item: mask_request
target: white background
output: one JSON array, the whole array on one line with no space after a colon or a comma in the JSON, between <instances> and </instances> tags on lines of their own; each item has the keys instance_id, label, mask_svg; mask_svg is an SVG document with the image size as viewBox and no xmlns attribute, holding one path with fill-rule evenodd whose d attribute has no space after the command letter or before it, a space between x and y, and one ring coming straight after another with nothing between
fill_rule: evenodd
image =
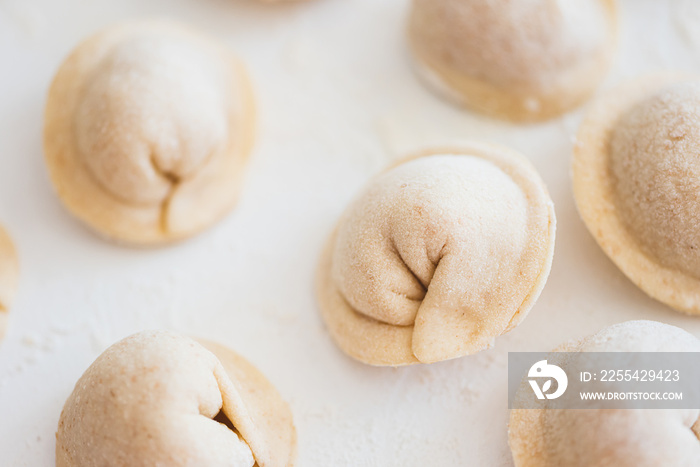
<instances>
[{"instance_id":1,"label":"white background","mask_svg":"<svg viewBox=\"0 0 700 467\"><path fill-rule=\"evenodd\" d=\"M508 350L545 351L568 339L581 337L614 323L632 319L652 319L678 325L700 336L700 323L651 300L629 282L601 252L578 217L572 196L569 171L574 132L580 119L579 112L544 125L519 127L487 120L447 105L425 90L411 73L404 37L407 0L318 0L291 6L266 6L243 0L0 0L0 220L16 240L21 262L21 288L11 313L9 334L0 347L0 466L53 466L54 434L63 402L86 367L111 343L141 329L166 328L223 342L257 364L291 404L299 436L299 466L511 466L507 437L506 363ZM325 332L314 298L313 277L321 245L347 202L369 177L395 159L428 145L477 138L511 145L531 158L549 187L558 218L557 245L552 272L544 292L524 323L482 354L444 363L398 369L368 367L343 356ZM248 64L255 84L260 112L259 134L239 206L221 224L192 240L167 249L137 250L115 246L96 237L68 215L51 191L41 149L42 113L47 87L61 60L84 36L127 17L176 17L211 33L237 51ZM700 70L700 2L692 0L629 0L621 2L621 43L616 63L604 89L646 72L665 69Z\"/></svg>"}]
</instances>

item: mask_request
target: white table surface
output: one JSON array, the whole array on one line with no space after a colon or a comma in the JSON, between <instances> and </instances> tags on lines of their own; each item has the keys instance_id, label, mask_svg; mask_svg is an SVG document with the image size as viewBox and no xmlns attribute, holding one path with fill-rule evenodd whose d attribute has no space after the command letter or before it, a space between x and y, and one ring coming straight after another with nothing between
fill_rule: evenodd
<instances>
[{"instance_id":1,"label":"white table surface","mask_svg":"<svg viewBox=\"0 0 700 467\"><path fill-rule=\"evenodd\" d=\"M651 319L676 324L700 337L700 319L684 316L646 297L605 257L579 219L571 192L570 173L571 147L581 112L538 126L511 126L458 110L429 94L411 73L403 34L407 0L318 0L290 6L266 6L243 0L0 0L0 221L15 238L21 261L21 288L11 313L9 333L0 347L0 466L53 466L54 434L62 405L79 376L101 351L118 339L143 329L164 328L221 341L256 363L291 404L299 437L298 466L512 466L507 441L507 351L547 350L568 339L581 337L614 323L632 319ZM313 277L321 245L347 202L366 180L396 158L425 146L471 139L495 141L525 152L541 173L556 205L558 221L556 254L548 285L527 319L509 335L499 338L494 348L474 356L438 364L397 369L367 367L344 356L333 344L319 317L313 291ZM181 245L157 250L135 250L106 243L71 218L54 196L44 166L41 145L42 114L47 87L62 58L85 36L120 19L163 16L184 20L220 38L244 58L254 79L260 110L259 136L238 208L215 228ZM608 88L643 73L671 68L700 72L700 2L692 0L621 0L621 42L616 63L603 87Z\"/></svg>"}]
</instances>

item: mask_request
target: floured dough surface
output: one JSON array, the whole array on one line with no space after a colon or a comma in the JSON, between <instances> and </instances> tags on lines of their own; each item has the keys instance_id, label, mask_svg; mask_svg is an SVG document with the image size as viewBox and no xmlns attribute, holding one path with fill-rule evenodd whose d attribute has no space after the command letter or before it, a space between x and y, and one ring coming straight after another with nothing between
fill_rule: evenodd
<instances>
[{"instance_id":1,"label":"floured dough surface","mask_svg":"<svg viewBox=\"0 0 700 467\"><path fill-rule=\"evenodd\" d=\"M589 229L603 249L628 277L651 296L681 311L700 314L700 219L697 214L700 209L700 163L696 157L700 148L700 84L696 81L667 76L643 79L603 97L593 105L579 131L579 142L574 153L574 191L580 212Z\"/></svg>"},{"instance_id":2,"label":"floured dough surface","mask_svg":"<svg viewBox=\"0 0 700 467\"><path fill-rule=\"evenodd\" d=\"M63 409L57 430L56 467L101 466L213 466L250 467L254 465L275 467L293 465L296 438L289 409L274 388L254 367L231 351L216 344L202 343L168 332L142 332L118 342L104 352L81 377Z\"/></svg>"},{"instance_id":3,"label":"floured dough surface","mask_svg":"<svg viewBox=\"0 0 700 467\"><path fill-rule=\"evenodd\" d=\"M0 226L0 339L2 339L6 333L9 310L17 290L19 274L19 263L17 254L13 243L7 232Z\"/></svg>"},{"instance_id":4,"label":"floured dough surface","mask_svg":"<svg viewBox=\"0 0 700 467\"><path fill-rule=\"evenodd\" d=\"M177 240L195 234L220 218L233 206L240 188L241 176L253 139L253 100L246 74L241 64L218 43L176 24L161 21L124 24L104 31L81 43L60 68L50 90L46 109L45 152L52 178L61 199L74 214L104 235L127 243L154 244Z\"/></svg>"},{"instance_id":5,"label":"floured dough surface","mask_svg":"<svg viewBox=\"0 0 700 467\"><path fill-rule=\"evenodd\" d=\"M499 146L475 145L435 151L397 166L373 179L344 213L324 252L318 274L318 292L321 310L331 333L341 348L352 357L373 365L398 365L435 362L474 353L491 346L495 338L517 325L530 309L546 281L553 253L555 221L552 203L538 175L523 157Z\"/></svg>"},{"instance_id":6,"label":"floured dough surface","mask_svg":"<svg viewBox=\"0 0 700 467\"><path fill-rule=\"evenodd\" d=\"M517 120L539 120L553 117L577 105L592 93L610 64L616 43L616 8L613 0L588 0L580 2L536 0L413 0L409 26L409 39L420 73L431 85L458 102L479 111L499 117Z\"/></svg>"},{"instance_id":7,"label":"floured dough surface","mask_svg":"<svg viewBox=\"0 0 700 467\"><path fill-rule=\"evenodd\" d=\"M700 82L687 82L661 89L658 93L639 103L621 117L612 134L610 152L611 171L614 178L616 201L623 221L644 249L665 266L676 269L696 278L700 278L700 157Z\"/></svg>"},{"instance_id":8,"label":"floured dough surface","mask_svg":"<svg viewBox=\"0 0 700 467\"><path fill-rule=\"evenodd\" d=\"M674 410L641 410L637 409L601 410L547 410L543 409L511 410L509 440L516 467L594 466L603 467L688 467L700 465L700 409ZM567 343L557 351L576 352L700 352L700 340L680 328L652 321L631 321L611 326L578 342Z\"/></svg>"}]
</instances>

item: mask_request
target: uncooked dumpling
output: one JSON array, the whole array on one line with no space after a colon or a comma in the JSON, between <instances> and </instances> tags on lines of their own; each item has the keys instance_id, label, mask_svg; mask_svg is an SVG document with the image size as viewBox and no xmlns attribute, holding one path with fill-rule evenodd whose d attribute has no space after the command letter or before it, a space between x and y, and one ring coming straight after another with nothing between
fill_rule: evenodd
<instances>
[{"instance_id":1,"label":"uncooked dumpling","mask_svg":"<svg viewBox=\"0 0 700 467\"><path fill-rule=\"evenodd\" d=\"M18 258L13 244L11 239L2 227L0 227L0 339L3 338L6 332L8 313L17 289L19 272Z\"/></svg>"},{"instance_id":2,"label":"uncooked dumpling","mask_svg":"<svg viewBox=\"0 0 700 467\"><path fill-rule=\"evenodd\" d=\"M491 346L495 338L515 327L525 316L542 290L550 269L554 244L555 220L553 205L539 175L524 157L508 149L489 145L473 144L461 147L436 150L397 166L375 178L348 207L327 245L318 271L318 294L321 310L331 334L343 351L354 358L372 365L400 365L435 362L475 353Z\"/></svg>"},{"instance_id":3,"label":"uncooked dumpling","mask_svg":"<svg viewBox=\"0 0 700 467\"><path fill-rule=\"evenodd\" d=\"M615 48L617 31L615 1L608 0L413 0L409 29L410 44L419 72L426 82L443 94L461 104L487 114L512 120L535 121L554 117L578 105L592 93L609 67Z\"/></svg>"},{"instance_id":4,"label":"uncooked dumpling","mask_svg":"<svg viewBox=\"0 0 700 467\"><path fill-rule=\"evenodd\" d=\"M590 409L582 410L546 409L546 401L542 409L526 409L512 410L510 417L509 442L516 467L659 467L688 467L700 465L700 410L628 409ZM556 350L564 352L700 352L700 341L680 328L652 321L631 321L609 327L580 341L567 344ZM525 391L531 391L529 386L523 385Z\"/></svg>"},{"instance_id":5,"label":"uncooked dumpling","mask_svg":"<svg viewBox=\"0 0 700 467\"><path fill-rule=\"evenodd\" d=\"M203 341L198 342L169 332L142 332L118 342L105 351L88 369L80 379L66 402L60 418L56 438L56 467L148 467L152 466L265 467L284 467L293 465L296 449L296 436L289 408L268 380L252 365L230 350L220 345Z\"/></svg>"},{"instance_id":6,"label":"uncooked dumpling","mask_svg":"<svg viewBox=\"0 0 700 467\"><path fill-rule=\"evenodd\" d=\"M700 82L671 77L653 77L629 84L603 97L593 105L581 127L574 155L574 190L578 206L585 223L605 252L631 280L651 296L681 311L700 314L700 146Z\"/></svg>"},{"instance_id":7,"label":"uncooked dumpling","mask_svg":"<svg viewBox=\"0 0 700 467\"><path fill-rule=\"evenodd\" d=\"M129 23L111 28L84 40L61 66L50 89L46 108L45 153L51 177L60 198L72 213L103 235L122 242L146 245L176 241L200 232L224 216L236 202L242 181L242 176L254 135L254 108L251 90L244 67L226 48L211 39L177 24L162 21Z\"/></svg>"}]
</instances>

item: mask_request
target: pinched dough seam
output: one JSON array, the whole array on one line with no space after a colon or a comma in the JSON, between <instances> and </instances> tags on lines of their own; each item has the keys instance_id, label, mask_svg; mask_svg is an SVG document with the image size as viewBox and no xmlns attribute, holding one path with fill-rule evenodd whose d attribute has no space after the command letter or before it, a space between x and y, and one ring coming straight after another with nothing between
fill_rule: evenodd
<instances>
[{"instance_id":1,"label":"pinched dough seam","mask_svg":"<svg viewBox=\"0 0 700 467\"><path fill-rule=\"evenodd\" d=\"M392 290L393 293L400 296L412 301L422 302L422 301L427 293L428 288L430 284L428 282L427 286L410 267L406 262L401 254L398 250L396 245L394 236L392 235L390 239L390 245L392 253L399 259L406 272L413 276L417 283L421 284L422 290L422 297L418 298L413 298L404 293ZM437 268L437 264L435 264L435 269ZM390 322L385 324L391 324Z\"/></svg>"},{"instance_id":2,"label":"pinched dough seam","mask_svg":"<svg viewBox=\"0 0 700 467\"><path fill-rule=\"evenodd\" d=\"M541 265L540 270L533 283L533 285L527 293L511 317L504 329L504 333L513 325L513 321L519 316L524 305L532 298L533 294L542 292L537 290L544 278L548 277L548 270L546 259ZM430 285L426 286L405 261L395 245L395 242L392 236L391 242L392 252L395 253L407 272L411 274L415 279L423 288L424 293L422 298L413 298L404 293L391 290L395 295L401 296L409 300L419 302L423 301ZM414 326L415 322L415 317L413 323L404 325L390 323L367 315L358 310L350 303L345 295L336 284L336 288L345 304L358 316L380 324L406 328ZM438 254L439 258L434 265L436 271L439 266L440 262L444 256L444 250L447 245L446 241Z\"/></svg>"},{"instance_id":3,"label":"pinched dough seam","mask_svg":"<svg viewBox=\"0 0 700 467\"><path fill-rule=\"evenodd\" d=\"M153 152L152 151L148 161L155 173L168 182L169 186L168 193L160 203L159 212L159 227L162 233L166 235L169 233L168 220L170 205L175 195L177 190L184 182L193 178L198 174L199 170L195 170L189 177L181 176L177 175L170 171L165 170L160 167ZM121 203L129 205L136 205L136 203L131 203L123 199L117 197L108 189L104 187L85 164L86 168L94 180L104 191ZM214 149L200 163L199 168L209 163L213 157Z\"/></svg>"},{"instance_id":4,"label":"pinched dough seam","mask_svg":"<svg viewBox=\"0 0 700 467\"><path fill-rule=\"evenodd\" d=\"M219 357L211 352L219 362L221 369L221 373L217 375L216 371L213 373L221 399L221 407L219 407L219 411L211 420L222 423L215 419L218 413L223 413L234 429L225 424L226 428L233 432L248 448L253 456L254 462L253 467L259 467L257 456L249 442L245 438L236 425L233 419L224 410L226 395L227 394L231 395L225 391L223 378L227 379L230 386L236 388L237 386L219 359ZM253 421L245 407L241 406L239 410L243 411L246 417L253 423ZM240 393L236 390L234 392L242 404L243 402Z\"/></svg>"},{"instance_id":5,"label":"pinched dough seam","mask_svg":"<svg viewBox=\"0 0 700 467\"><path fill-rule=\"evenodd\" d=\"M156 159L155 154L151 153L149 161L154 171L169 183L169 189L167 194L160 204L160 212L159 227L163 234L168 234L168 217L170 204L178 187L182 182L182 178L171 172L162 169L159 165Z\"/></svg>"}]
</instances>

